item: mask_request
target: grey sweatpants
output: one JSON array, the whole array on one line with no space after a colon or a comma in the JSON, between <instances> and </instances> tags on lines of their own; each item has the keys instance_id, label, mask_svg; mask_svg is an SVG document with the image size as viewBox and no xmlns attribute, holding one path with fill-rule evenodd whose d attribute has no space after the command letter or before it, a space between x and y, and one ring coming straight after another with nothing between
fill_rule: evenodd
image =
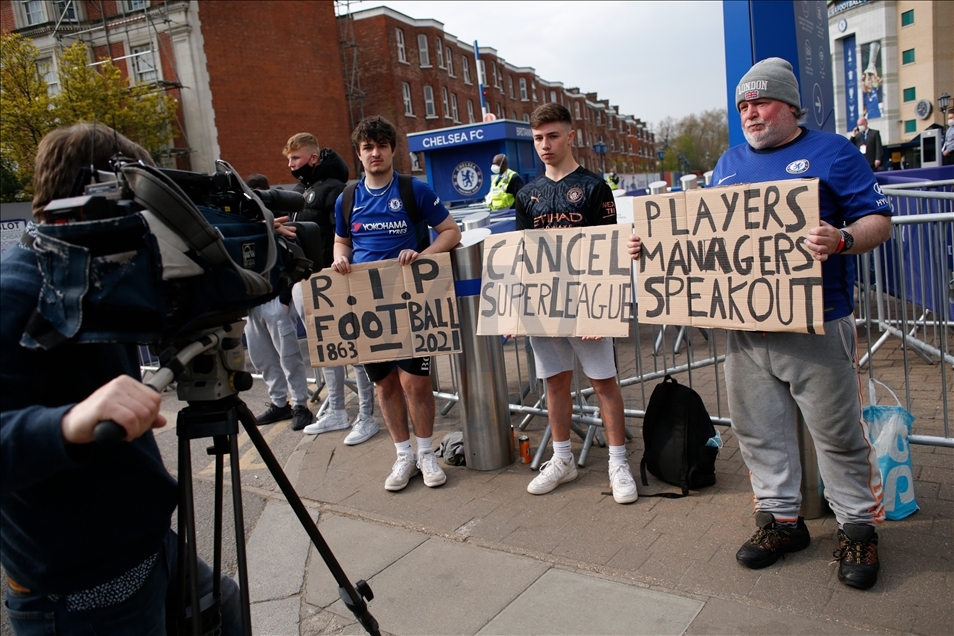
<instances>
[{"instance_id":1,"label":"grey sweatpants","mask_svg":"<svg viewBox=\"0 0 954 636\"><path fill-rule=\"evenodd\" d=\"M839 524L880 522L884 518L881 477L874 449L868 439L868 427L862 416L860 383L856 368L856 333L853 316L825 322L825 335L728 331L725 370L728 402L733 430L739 440L742 456L749 469L757 510L771 513L780 518L797 518L801 502L801 472L796 427L796 405L801 411L815 445L826 497Z\"/></svg>"},{"instance_id":2,"label":"grey sweatpants","mask_svg":"<svg viewBox=\"0 0 954 636\"><path fill-rule=\"evenodd\" d=\"M308 395L307 374L297 335L297 313L294 307L285 310L277 297L250 310L247 317L245 331L249 357L253 365L261 371L267 386L270 402L281 408L288 403L288 391L291 390L291 403L296 406L307 406Z\"/></svg>"}]
</instances>

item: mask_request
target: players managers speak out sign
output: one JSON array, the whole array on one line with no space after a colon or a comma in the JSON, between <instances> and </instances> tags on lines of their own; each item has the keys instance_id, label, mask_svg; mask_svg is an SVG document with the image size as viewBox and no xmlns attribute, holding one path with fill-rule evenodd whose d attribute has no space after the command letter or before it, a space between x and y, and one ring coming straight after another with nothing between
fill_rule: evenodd
<instances>
[{"instance_id":1,"label":"players managers speak out sign","mask_svg":"<svg viewBox=\"0 0 954 636\"><path fill-rule=\"evenodd\" d=\"M636 266L638 320L643 323L696 326L774 332L824 333L821 265L803 244L809 229L819 225L817 178L757 183L634 198L634 226L643 243L642 254Z\"/></svg>"}]
</instances>

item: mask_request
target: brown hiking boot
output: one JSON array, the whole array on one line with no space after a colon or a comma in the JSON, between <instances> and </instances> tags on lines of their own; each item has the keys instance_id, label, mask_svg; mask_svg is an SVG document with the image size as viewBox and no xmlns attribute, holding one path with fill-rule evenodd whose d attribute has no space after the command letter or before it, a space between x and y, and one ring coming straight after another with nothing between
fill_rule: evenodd
<instances>
[{"instance_id":1,"label":"brown hiking boot","mask_svg":"<svg viewBox=\"0 0 954 636\"><path fill-rule=\"evenodd\" d=\"M843 528L838 530L839 549L832 554L839 562L838 580L846 585L864 590L868 589L875 585L880 567L878 552L878 536L873 526L865 524L844 524Z\"/></svg>"},{"instance_id":2,"label":"brown hiking boot","mask_svg":"<svg viewBox=\"0 0 954 636\"><path fill-rule=\"evenodd\" d=\"M774 564L783 554L799 551L809 546L810 542L810 535L802 517L798 517L796 527L788 527L777 524L773 515L767 512L757 512L755 521L760 529L740 548L736 555L736 559L741 565L753 569L759 569Z\"/></svg>"}]
</instances>

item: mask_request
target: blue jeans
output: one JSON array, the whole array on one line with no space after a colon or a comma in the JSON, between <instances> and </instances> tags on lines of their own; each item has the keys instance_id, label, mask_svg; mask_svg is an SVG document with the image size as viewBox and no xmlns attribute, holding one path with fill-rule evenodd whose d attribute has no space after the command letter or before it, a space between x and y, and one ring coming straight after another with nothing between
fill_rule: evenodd
<instances>
[{"instance_id":1,"label":"blue jeans","mask_svg":"<svg viewBox=\"0 0 954 636\"><path fill-rule=\"evenodd\" d=\"M9 620L16 636L79 634L166 636L167 598L171 613L177 613L177 536L171 529L166 537L155 567L138 591L125 601L108 607L84 611L67 612L65 597L53 602L48 596L34 593L20 594L8 588L6 598ZM222 608L222 636L239 636L242 632L239 588L230 577L222 575L221 580ZM212 568L199 560L198 567L200 597L212 591Z\"/></svg>"}]
</instances>

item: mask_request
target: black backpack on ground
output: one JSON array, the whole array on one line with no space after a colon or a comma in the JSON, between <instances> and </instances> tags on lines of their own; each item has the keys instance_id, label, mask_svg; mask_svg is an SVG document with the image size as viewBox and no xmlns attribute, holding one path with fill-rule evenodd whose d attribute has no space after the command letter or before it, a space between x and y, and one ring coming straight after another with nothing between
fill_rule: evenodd
<instances>
[{"instance_id":1,"label":"black backpack on ground","mask_svg":"<svg viewBox=\"0 0 954 636\"><path fill-rule=\"evenodd\" d=\"M690 490L713 485L716 481L714 466L719 447L707 445L710 439L716 437L716 432L701 398L692 388L680 384L668 374L663 381L655 387L647 407L643 422L644 454L640 464L641 479L644 486L648 485L646 470L656 477L668 483L681 487L683 494L661 493L655 496L671 498L686 496Z\"/></svg>"},{"instance_id":2,"label":"black backpack on ground","mask_svg":"<svg viewBox=\"0 0 954 636\"><path fill-rule=\"evenodd\" d=\"M417 251L420 252L430 245L430 233L427 223L422 223L422 217L414 196L412 182L413 176L395 173L398 180L399 191L402 203L410 218L411 223L415 228L418 240ZM342 193L342 203L341 207L343 218L346 224L350 225L350 220L353 210L355 190L360 183L360 179L346 185Z\"/></svg>"}]
</instances>

